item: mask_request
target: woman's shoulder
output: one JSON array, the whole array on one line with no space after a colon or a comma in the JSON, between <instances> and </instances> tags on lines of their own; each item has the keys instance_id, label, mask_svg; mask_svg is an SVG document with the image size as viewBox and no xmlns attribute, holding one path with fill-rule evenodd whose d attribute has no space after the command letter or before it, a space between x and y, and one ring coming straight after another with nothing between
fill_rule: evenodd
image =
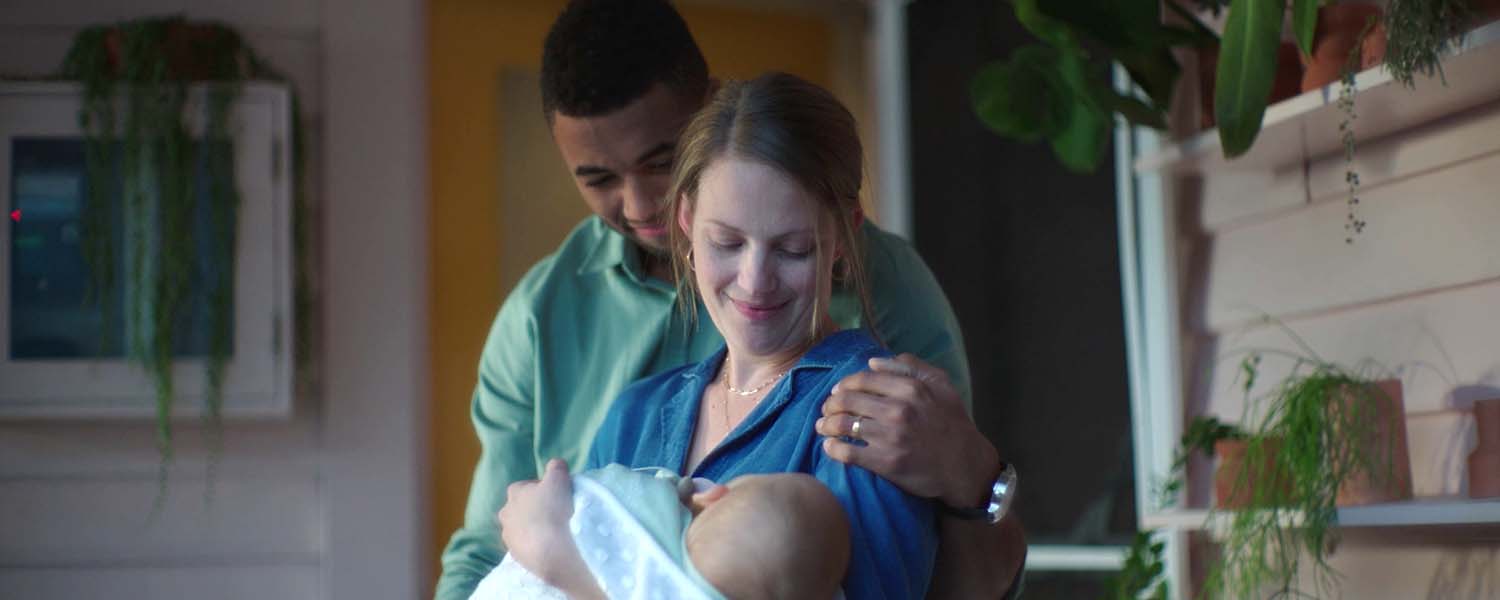
<instances>
[{"instance_id":1,"label":"woman's shoulder","mask_svg":"<svg viewBox=\"0 0 1500 600\"><path fill-rule=\"evenodd\" d=\"M842 330L830 335L808 351L803 360L811 365L824 366L832 370L832 375L842 376L865 369L869 359L894 355L891 351L883 346L864 328Z\"/></svg>"}]
</instances>

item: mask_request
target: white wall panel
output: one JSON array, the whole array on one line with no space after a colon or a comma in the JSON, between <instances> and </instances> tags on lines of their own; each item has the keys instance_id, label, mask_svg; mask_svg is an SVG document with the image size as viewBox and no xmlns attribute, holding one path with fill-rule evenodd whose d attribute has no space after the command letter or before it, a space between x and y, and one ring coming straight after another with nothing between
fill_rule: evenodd
<instances>
[{"instance_id":1,"label":"white wall panel","mask_svg":"<svg viewBox=\"0 0 1500 600\"><path fill-rule=\"evenodd\" d=\"M83 569L20 569L0 568L0 588L7 599L29 600L56 599L104 599L141 598L145 599L292 600L320 598L320 576L317 566L297 565L265 565L232 567L150 567Z\"/></svg>"},{"instance_id":2,"label":"white wall panel","mask_svg":"<svg viewBox=\"0 0 1500 600\"><path fill-rule=\"evenodd\" d=\"M1408 445L1414 494L1418 496L1457 496L1466 494L1467 458L1475 443L1472 416L1466 412L1447 412L1412 416L1407 419Z\"/></svg>"},{"instance_id":3,"label":"white wall panel","mask_svg":"<svg viewBox=\"0 0 1500 600\"><path fill-rule=\"evenodd\" d=\"M159 483L153 478L92 479L86 480L24 479L0 480L0 497L5 498L0 520L0 567L120 566L138 564L166 565L203 563L232 564L243 562L303 562L315 565L322 543L316 479L217 479L211 500L204 480L200 477L170 479L162 511L153 521L153 506Z\"/></svg>"},{"instance_id":4,"label":"white wall panel","mask_svg":"<svg viewBox=\"0 0 1500 600\"><path fill-rule=\"evenodd\" d=\"M1325 360L1352 367L1368 359L1402 375L1404 382L1404 399L1407 411L1416 413L1466 408L1481 397L1500 397L1500 297L1500 280L1482 284L1285 322L1285 327L1267 325L1224 332L1213 339L1208 356L1198 358L1194 370L1212 376L1207 384L1215 414L1237 415L1240 396L1239 359L1251 351L1299 351L1288 329ZM1261 374L1253 394L1265 393L1289 371L1293 361L1268 355L1261 360Z\"/></svg>"},{"instance_id":5,"label":"white wall panel","mask_svg":"<svg viewBox=\"0 0 1500 600\"><path fill-rule=\"evenodd\" d=\"M1205 306L1187 309L1202 311L1209 327L1219 329L1261 312L1278 316L1332 309L1500 277L1500 189L1495 178L1500 171L1500 153L1367 191L1363 196L1358 214L1371 225L1351 244L1346 243L1343 229L1347 211L1343 203L1325 203L1249 227L1231 230L1215 237L1210 252Z\"/></svg>"},{"instance_id":6,"label":"white wall panel","mask_svg":"<svg viewBox=\"0 0 1500 600\"><path fill-rule=\"evenodd\" d=\"M1428 546L1355 544L1345 543L1339 547L1330 560L1330 565L1342 575L1340 582L1341 597L1348 599L1426 599L1476 600L1500 597L1500 544L1443 548ZM1304 577L1303 586L1310 586L1312 582Z\"/></svg>"},{"instance_id":7,"label":"white wall panel","mask_svg":"<svg viewBox=\"0 0 1500 600\"><path fill-rule=\"evenodd\" d=\"M17 478L154 477L160 459L155 444L155 426L143 420L132 422L0 422L0 480ZM215 466L224 477L253 476L300 477L311 478L317 475L318 427L312 417L304 416L290 422L228 422L223 429L223 451ZM203 428L192 420L178 420L174 429L174 477L201 479L210 459Z\"/></svg>"},{"instance_id":8,"label":"white wall panel","mask_svg":"<svg viewBox=\"0 0 1500 600\"><path fill-rule=\"evenodd\" d=\"M1285 169L1257 171L1217 171L1205 173L1201 178L1187 178L1182 189L1190 191L1195 188L1195 181L1201 182L1197 226L1207 230L1216 230L1263 221L1283 213L1303 207L1306 203L1306 175L1301 165Z\"/></svg>"},{"instance_id":9,"label":"white wall panel","mask_svg":"<svg viewBox=\"0 0 1500 600\"><path fill-rule=\"evenodd\" d=\"M1500 102L1491 104L1444 118L1400 135L1358 144L1354 161L1346 166L1341 154L1312 164L1309 174L1310 196L1315 199L1341 202L1346 194L1345 172L1351 167L1359 176L1363 189L1372 191L1378 186L1494 153L1500 150ZM1491 193L1497 192L1497 188L1490 187ZM1500 200L1500 194L1491 197Z\"/></svg>"}]
</instances>

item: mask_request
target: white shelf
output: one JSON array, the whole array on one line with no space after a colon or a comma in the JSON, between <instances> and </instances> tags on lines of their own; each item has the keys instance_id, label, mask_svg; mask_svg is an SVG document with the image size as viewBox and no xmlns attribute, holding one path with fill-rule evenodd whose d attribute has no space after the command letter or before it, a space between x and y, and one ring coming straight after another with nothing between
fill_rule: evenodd
<instances>
[{"instance_id":1,"label":"white shelf","mask_svg":"<svg viewBox=\"0 0 1500 600\"><path fill-rule=\"evenodd\" d=\"M1414 528L1463 528L1473 535L1493 538L1500 533L1500 499L1428 498L1413 501L1342 508L1338 509L1338 520L1340 528L1374 528L1391 527ZM1233 512L1202 509L1178 509L1143 515L1142 526L1146 528L1164 528L1188 531L1205 530L1222 531Z\"/></svg>"},{"instance_id":2,"label":"white shelf","mask_svg":"<svg viewBox=\"0 0 1500 600\"><path fill-rule=\"evenodd\" d=\"M1394 81L1383 65L1361 72L1356 77L1355 122L1357 138L1362 142L1410 128L1488 102L1500 100L1500 21L1473 30L1466 36L1462 48L1442 63L1447 85L1438 78L1417 77L1415 90ZM1337 82L1269 106L1264 114L1261 132L1247 153L1230 161L1223 157L1217 129L1205 130L1177 143L1163 145L1157 152L1142 155L1133 163L1136 173L1163 171L1187 174L1223 170L1263 170L1286 166L1341 151L1343 146L1339 125L1344 116L1336 105L1340 86Z\"/></svg>"},{"instance_id":3,"label":"white shelf","mask_svg":"<svg viewBox=\"0 0 1500 600\"><path fill-rule=\"evenodd\" d=\"M1117 571L1122 568L1128 548L1121 546L1076 546L1054 545L1029 545L1025 561L1026 571Z\"/></svg>"}]
</instances>

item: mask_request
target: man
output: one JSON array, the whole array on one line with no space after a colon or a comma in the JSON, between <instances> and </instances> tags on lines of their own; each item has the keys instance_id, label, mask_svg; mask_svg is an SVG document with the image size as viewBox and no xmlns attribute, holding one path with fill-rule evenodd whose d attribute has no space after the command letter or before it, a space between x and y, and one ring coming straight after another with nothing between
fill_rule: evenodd
<instances>
[{"instance_id":1,"label":"man","mask_svg":"<svg viewBox=\"0 0 1500 600\"><path fill-rule=\"evenodd\" d=\"M471 413L483 447L473 480L464 522L444 552L438 599L463 600L502 556L495 519L511 483L535 479L546 462L555 456L580 465L611 402L625 385L647 375L706 357L723 343L711 323L689 324L678 307L665 252L668 222L659 211L669 183L676 139L687 120L709 98L712 86L703 57L678 13L663 0L576 0L559 16L545 42L542 71L542 107L563 158L593 216L581 222L554 253L532 267L499 310L481 358ZM895 351L910 353L841 381L817 425L830 457L870 469L913 494L933 498L953 516L941 519L941 547L929 597L980 598L1015 593L1026 546L1014 514L991 525L985 508L1013 491L1012 475L968 417L968 370L957 322L936 281L908 243L868 225L866 254L876 323L860 323L857 300L836 293L831 309L841 326L872 326ZM839 435L862 439L861 446L838 440Z\"/></svg>"}]
</instances>

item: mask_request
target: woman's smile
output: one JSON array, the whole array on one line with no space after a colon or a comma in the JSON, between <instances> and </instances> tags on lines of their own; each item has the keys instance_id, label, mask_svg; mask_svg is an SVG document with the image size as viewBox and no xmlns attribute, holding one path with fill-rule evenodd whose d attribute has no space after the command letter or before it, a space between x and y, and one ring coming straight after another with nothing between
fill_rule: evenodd
<instances>
[{"instance_id":1,"label":"woman's smile","mask_svg":"<svg viewBox=\"0 0 1500 600\"><path fill-rule=\"evenodd\" d=\"M730 298L730 301L740 314L752 322L768 320L775 317L779 310L787 306L791 300L779 302L749 302Z\"/></svg>"}]
</instances>

